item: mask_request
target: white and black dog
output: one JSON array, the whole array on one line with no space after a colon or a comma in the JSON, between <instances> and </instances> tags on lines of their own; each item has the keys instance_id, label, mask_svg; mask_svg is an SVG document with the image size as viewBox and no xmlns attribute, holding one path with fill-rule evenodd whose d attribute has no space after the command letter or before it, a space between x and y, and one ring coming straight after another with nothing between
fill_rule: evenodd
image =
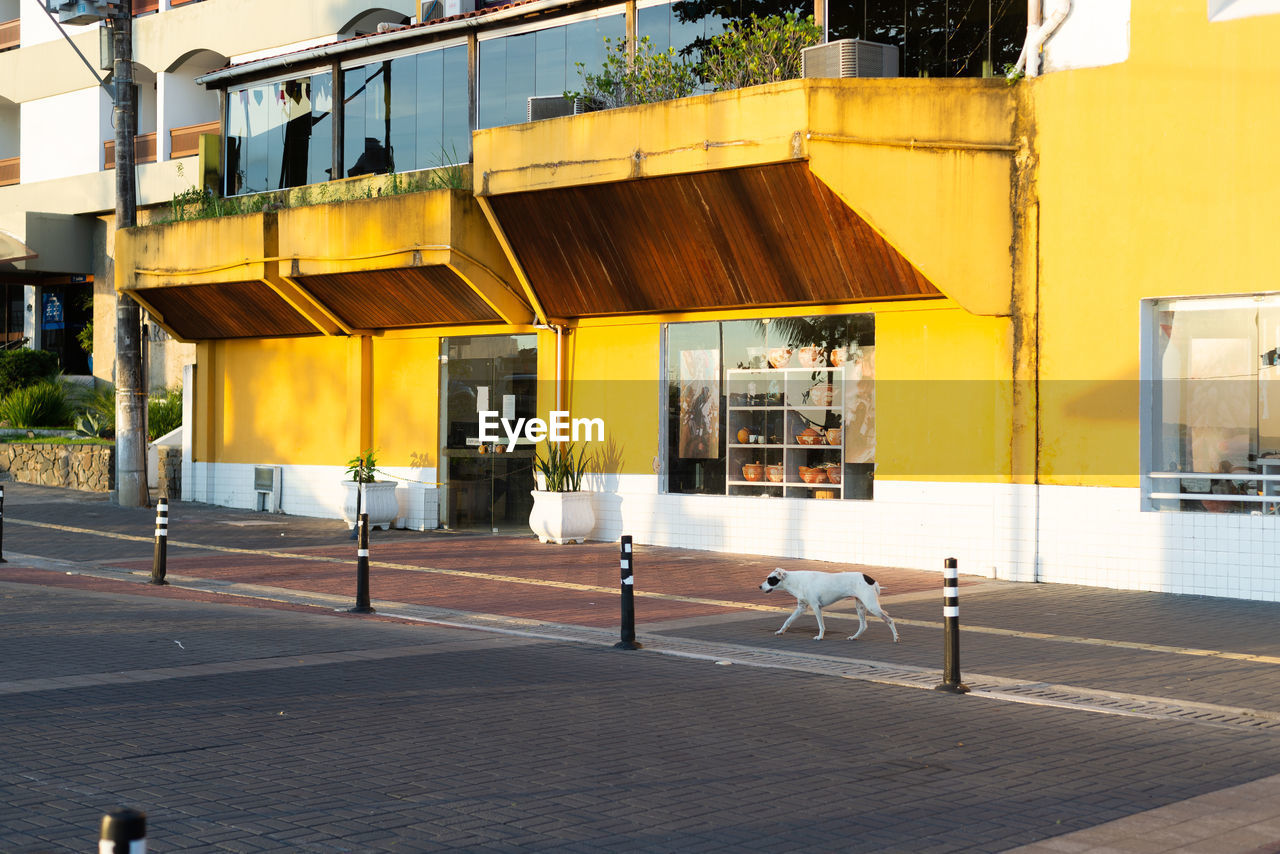
<instances>
[{"instance_id":1,"label":"white and black dog","mask_svg":"<svg viewBox=\"0 0 1280 854\"><path fill-rule=\"evenodd\" d=\"M795 596L798 601L797 607L775 634L780 635L809 607L813 610L820 629L814 640L823 640L825 630L821 608L846 598L854 598L859 620L859 630L847 639L853 640L862 635L867 626L866 612L879 617L890 627L894 642L898 642L898 633L892 618L880 608L878 597L881 586L872 577L860 572L829 573L812 571L787 571L777 567L759 587L763 592L782 590Z\"/></svg>"}]
</instances>

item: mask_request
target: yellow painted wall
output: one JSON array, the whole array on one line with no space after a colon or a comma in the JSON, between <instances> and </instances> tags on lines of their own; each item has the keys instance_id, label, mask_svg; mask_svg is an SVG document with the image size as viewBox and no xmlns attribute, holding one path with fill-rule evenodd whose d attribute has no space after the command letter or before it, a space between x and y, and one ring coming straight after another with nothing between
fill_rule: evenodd
<instances>
[{"instance_id":1,"label":"yellow painted wall","mask_svg":"<svg viewBox=\"0 0 1280 854\"><path fill-rule=\"evenodd\" d=\"M1013 422L1014 386L1010 379L1012 323L1008 318L977 317L952 304L930 303L913 310L881 311L876 314L876 480L933 480L975 482L1009 482L1015 474L1027 476L1025 451L1017 456L1011 426Z\"/></svg>"},{"instance_id":2,"label":"yellow painted wall","mask_svg":"<svg viewBox=\"0 0 1280 854\"><path fill-rule=\"evenodd\" d=\"M211 445L204 447L212 461L237 463L322 464L342 463L359 452L358 417L352 418L356 396L349 379L350 343L347 339L318 337L250 340L229 340L201 345L198 371L200 392L207 419L201 419ZM201 459L201 438L197 427L197 459Z\"/></svg>"},{"instance_id":3,"label":"yellow painted wall","mask_svg":"<svg viewBox=\"0 0 1280 854\"><path fill-rule=\"evenodd\" d=\"M414 331L391 337L375 337L372 342L371 437L380 465L434 467L438 464L439 404L439 374L440 335L432 331Z\"/></svg>"},{"instance_id":4,"label":"yellow painted wall","mask_svg":"<svg viewBox=\"0 0 1280 854\"><path fill-rule=\"evenodd\" d=\"M196 429L196 459L233 463L341 465L365 447L374 447L381 466L437 466L440 338L446 335L506 332L498 327L395 332L373 337L319 337L212 342L200 345L197 395L206 403ZM877 479L1008 481L1012 470L1009 365L1011 321L975 316L944 300L826 307L827 311L875 311L877 318ZM593 447L607 473L652 474L664 415L660 363L661 323L811 313L810 308L753 312L739 311L585 321L565 332L565 405L574 418L603 418L605 442ZM554 402L555 335L539 332L539 414L546 418Z\"/></svg>"},{"instance_id":5,"label":"yellow painted wall","mask_svg":"<svg viewBox=\"0 0 1280 854\"><path fill-rule=\"evenodd\" d=\"M605 425L605 442L592 445L602 464L598 467L603 473L653 474L653 458L659 456L659 439L662 420L658 369L660 356L660 325L652 320L630 320L582 324L572 330L567 340L567 352L571 355L568 387L570 411L573 418L601 418Z\"/></svg>"},{"instance_id":6,"label":"yellow painted wall","mask_svg":"<svg viewBox=\"0 0 1280 854\"><path fill-rule=\"evenodd\" d=\"M809 81L809 168L948 296L976 314L1009 315L1013 288L1011 261L1013 234L1011 183L1017 146L1014 137L1017 93L1002 81L976 79L954 80L920 79L863 81Z\"/></svg>"},{"instance_id":7,"label":"yellow painted wall","mask_svg":"<svg viewBox=\"0 0 1280 854\"><path fill-rule=\"evenodd\" d=\"M198 350L196 460L230 463L264 463L304 465L343 465L366 447L372 447L381 466L435 467L438 463L439 431L439 359L441 338L450 335L505 334L521 330L487 326L388 332L380 335L234 340L201 343Z\"/></svg>"},{"instance_id":8,"label":"yellow painted wall","mask_svg":"<svg viewBox=\"0 0 1280 854\"><path fill-rule=\"evenodd\" d=\"M1136 486L1139 461L1139 406L1140 299L1157 297L1276 291L1280 252L1274 226L1280 219L1280 165L1273 148L1280 131L1280 66L1274 47L1280 40L1280 15L1267 15L1209 24L1204 0L1132 0L1130 59L1109 67L1054 73L1020 84L1032 86L1036 122L1037 190L1040 206L1041 385L1044 483Z\"/></svg>"}]
</instances>

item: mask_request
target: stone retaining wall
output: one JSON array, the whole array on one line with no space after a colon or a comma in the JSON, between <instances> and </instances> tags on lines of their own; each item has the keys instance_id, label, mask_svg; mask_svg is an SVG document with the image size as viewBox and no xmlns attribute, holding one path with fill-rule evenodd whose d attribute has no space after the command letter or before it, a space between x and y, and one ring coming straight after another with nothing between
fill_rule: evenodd
<instances>
[{"instance_id":1,"label":"stone retaining wall","mask_svg":"<svg viewBox=\"0 0 1280 854\"><path fill-rule=\"evenodd\" d=\"M114 445L71 445L30 442L0 444L0 471L8 472L11 479L18 482L38 485L55 486L95 492L106 492L115 488Z\"/></svg>"}]
</instances>

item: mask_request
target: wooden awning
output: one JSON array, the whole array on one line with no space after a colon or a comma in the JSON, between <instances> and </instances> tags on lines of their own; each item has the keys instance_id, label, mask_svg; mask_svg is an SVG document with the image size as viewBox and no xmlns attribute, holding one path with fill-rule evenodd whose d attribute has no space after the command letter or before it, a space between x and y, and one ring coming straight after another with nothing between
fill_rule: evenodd
<instances>
[{"instance_id":1,"label":"wooden awning","mask_svg":"<svg viewBox=\"0 0 1280 854\"><path fill-rule=\"evenodd\" d=\"M537 297L549 315L563 317L756 306L822 304L867 300L940 296L938 289L808 169L806 161L791 162L506 194L488 200Z\"/></svg>"},{"instance_id":2,"label":"wooden awning","mask_svg":"<svg viewBox=\"0 0 1280 854\"><path fill-rule=\"evenodd\" d=\"M947 297L976 315L1005 316L1010 312L1014 271L1013 182L1026 140L1013 138L1018 99L1009 86L988 80L806 79L476 131L473 135L474 186L534 308L547 317Z\"/></svg>"}]
</instances>

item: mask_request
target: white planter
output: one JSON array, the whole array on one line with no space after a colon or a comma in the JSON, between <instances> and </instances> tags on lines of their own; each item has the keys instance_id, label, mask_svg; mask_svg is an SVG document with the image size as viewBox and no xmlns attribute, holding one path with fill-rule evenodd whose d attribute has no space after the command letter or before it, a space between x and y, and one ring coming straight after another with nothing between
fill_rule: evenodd
<instances>
[{"instance_id":1,"label":"white planter","mask_svg":"<svg viewBox=\"0 0 1280 854\"><path fill-rule=\"evenodd\" d=\"M369 524L371 528L379 527L383 530L389 530L400 512L396 493L397 483L393 481L361 484L349 480L342 481L345 491L343 510L343 519L349 525L354 525L356 521L357 487L363 487L363 496L361 500L361 512L369 515Z\"/></svg>"},{"instance_id":2,"label":"white planter","mask_svg":"<svg viewBox=\"0 0 1280 854\"><path fill-rule=\"evenodd\" d=\"M530 518L530 527L542 543L566 544L572 542L582 543L596 526L591 492L548 492L534 489L532 493L534 503Z\"/></svg>"}]
</instances>

